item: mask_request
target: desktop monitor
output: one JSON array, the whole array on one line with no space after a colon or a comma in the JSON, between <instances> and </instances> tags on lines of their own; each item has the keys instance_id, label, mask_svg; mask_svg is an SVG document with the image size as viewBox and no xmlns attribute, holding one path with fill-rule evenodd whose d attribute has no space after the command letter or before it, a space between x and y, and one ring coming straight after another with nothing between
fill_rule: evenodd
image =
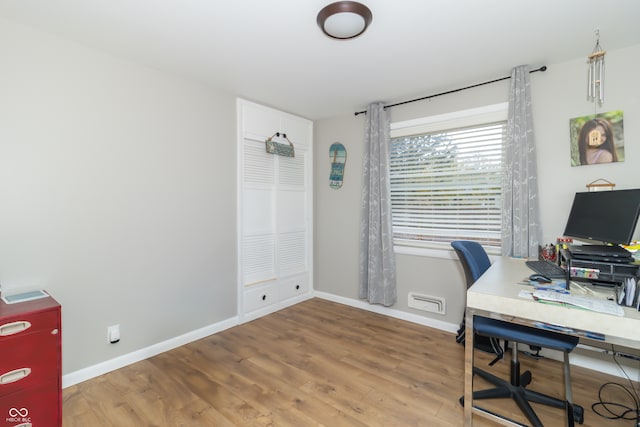
<instances>
[{"instance_id":1,"label":"desktop monitor","mask_svg":"<svg viewBox=\"0 0 640 427\"><path fill-rule=\"evenodd\" d=\"M596 241L613 244L629 244L632 240L640 212L640 189L623 190L588 192L582 192L576 193L566 226L564 235L571 237Z\"/></svg>"}]
</instances>

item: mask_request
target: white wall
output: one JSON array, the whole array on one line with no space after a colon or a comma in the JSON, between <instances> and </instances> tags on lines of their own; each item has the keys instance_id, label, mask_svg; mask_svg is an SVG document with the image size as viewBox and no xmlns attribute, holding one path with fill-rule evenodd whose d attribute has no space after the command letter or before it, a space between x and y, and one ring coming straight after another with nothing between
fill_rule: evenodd
<instances>
[{"instance_id":1,"label":"white wall","mask_svg":"<svg viewBox=\"0 0 640 427\"><path fill-rule=\"evenodd\" d=\"M593 104L586 101L586 72L585 57L558 64L546 64L549 71L532 73L531 85L537 152L543 242L553 243L562 234L574 192L587 190L584 185L600 177L616 183L616 189L640 187L637 175L640 165L640 149L636 143L640 138L640 88L633 73L640 67L640 45L607 53L606 102L601 111L624 110L625 162L621 163L575 167L570 167L569 119L595 112ZM359 218L364 116L347 115L316 122L316 251L316 290L357 300ZM458 325L463 312L465 287L462 269L451 254L442 254L443 258L397 254L398 301L392 309ZM391 109L392 122L439 114L508 101L509 80ZM328 187L329 160L328 151L330 144L337 141L343 143L348 153L343 189L335 190ZM411 290L446 298L447 315L430 314L407 307L407 295ZM502 76L485 76L481 81ZM477 82L463 82L462 86ZM430 95L418 93L414 97ZM405 98L386 102L404 101ZM530 64L534 67L544 64Z\"/></svg>"},{"instance_id":2,"label":"white wall","mask_svg":"<svg viewBox=\"0 0 640 427\"><path fill-rule=\"evenodd\" d=\"M0 19L0 194L0 284L5 288L46 288L62 304L63 332L63 370L66 374L236 316L236 242L235 185L228 179L235 176L235 97L176 78ZM121 324L122 340L116 345L107 344L106 329L111 324Z\"/></svg>"},{"instance_id":3,"label":"white wall","mask_svg":"<svg viewBox=\"0 0 640 427\"><path fill-rule=\"evenodd\" d=\"M236 217L235 184L228 179L235 174L235 96L219 92L0 19L0 167L0 283L5 289L44 288L51 292L63 305L63 371L69 373L122 356L236 316ZM583 190L586 183L601 177L617 182L619 188L638 187L635 176L640 156L634 142L638 139L639 91L631 72L640 66L640 46L607 53L607 110L625 110L626 163L573 168L569 167L568 118L590 113L593 107L584 101L584 58L549 66L549 72L531 75L538 149L544 241L553 241L563 228L572 192ZM357 300L359 214L363 128L363 116L348 115L315 122L316 169L315 286L318 291ZM425 314L406 307L407 292L418 291L447 298L447 316L432 315L433 319L457 324L462 314L464 286L461 268L453 259L398 255L399 300L394 309L418 315ZM509 83L504 82L393 109L392 118L397 121L506 101ZM339 191L328 188L330 143L341 141L348 149L344 186ZM106 326L120 323L123 337L118 345L106 344Z\"/></svg>"},{"instance_id":4,"label":"white wall","mask_svg":"<svg viewBox=\"0 0 640 427\"><path fill-rule=\"evenodd\" d=\"M586 184L600 178L614 182L617 189L639 188L638 172L640 164L640 87L636 71L640 65L640 44L632 47L608 52L606 56L606 72L605 103L599 111L624 110L625 162L575 167L570 166L568 119L584 115L594 114L594 105L586 101L586 67L584 57L550 67L548 75L535 81L533 88L534 121L538 151L539 178L541 214L544 242L552 242L562 234L575 191L586 191Z\"/></svg>"}]
</instances>

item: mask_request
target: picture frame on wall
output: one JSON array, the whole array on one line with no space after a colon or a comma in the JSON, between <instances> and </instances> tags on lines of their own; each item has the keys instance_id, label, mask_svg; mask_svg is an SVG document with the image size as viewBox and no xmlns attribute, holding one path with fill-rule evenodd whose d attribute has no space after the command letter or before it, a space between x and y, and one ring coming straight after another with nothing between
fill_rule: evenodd
<instances>
[{"instance_id":1,"label":"picture frame on wall","mask_svg":"<svg viewBox=\"0 0 640 427\"><path fill-rule=\"evenodd\" d=\"M571 166L577 166L619 162L623 162L625 158L624 148L623 115L622 109L608 112L574 118L570 119Z\"/></svg>"}]
</instances>

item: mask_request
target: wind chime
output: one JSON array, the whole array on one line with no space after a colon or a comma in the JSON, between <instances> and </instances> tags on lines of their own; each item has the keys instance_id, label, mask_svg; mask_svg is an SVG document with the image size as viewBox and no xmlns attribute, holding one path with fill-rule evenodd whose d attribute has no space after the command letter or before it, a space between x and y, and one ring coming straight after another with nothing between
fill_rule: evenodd
<instances>
[{"instance_id":1,"label":"wind chime","mask_svg":"<svg viewBox=\"0 0 640 427\"><path fill-rule=\"evenodd\" d=\"M597 41L593 51L588 57L588 95L587 99L592 102L602 105L604 101L604 87L605 65L604 59L606 52L601 47L599 41L600 35L598 30L595 31Z\"/></svg>"}]
</instances>

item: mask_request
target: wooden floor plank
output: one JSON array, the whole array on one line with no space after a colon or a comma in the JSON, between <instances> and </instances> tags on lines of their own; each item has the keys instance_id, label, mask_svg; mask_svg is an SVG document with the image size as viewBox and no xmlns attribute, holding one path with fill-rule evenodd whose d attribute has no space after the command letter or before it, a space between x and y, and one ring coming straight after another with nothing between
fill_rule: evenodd
<instances>
[{"instance_id":1,"label":"wooden floor plank","mask_svg":"<svg viewBox=\"0 0 640 427\"><path fill-rule=\"evenodd\" d=\"M307 426L348 427L366 427L413 426L458 427L462 425L463 412L458 400L463 391L464 348L456 343L453 334L320 299L313 299L68 388L63 391L63 427L196 426L303 427ZM585 407L585 427L628 427L632 423L624 420L605 420L592 411L591 404L597 400L598 388L607 381L625 383L620 379L582 368L572 367L574 400ZM524 356L520 358L523 369L531 369L534 380L530 387L542 392L562 397L562 364L553 360L536 360ZM562 411L535 405L536 410L547 426L564 426ZM482 403L497 411L524 420L518 408L509 399ZM508 358L489 369L490 356L477 352L478 363L498 376L508 377ZM607 396L626 404L632 403L622 389L613 389ZM494 426L489 420L475 419L478 427Z\"/></svg>"}]
</instances>

